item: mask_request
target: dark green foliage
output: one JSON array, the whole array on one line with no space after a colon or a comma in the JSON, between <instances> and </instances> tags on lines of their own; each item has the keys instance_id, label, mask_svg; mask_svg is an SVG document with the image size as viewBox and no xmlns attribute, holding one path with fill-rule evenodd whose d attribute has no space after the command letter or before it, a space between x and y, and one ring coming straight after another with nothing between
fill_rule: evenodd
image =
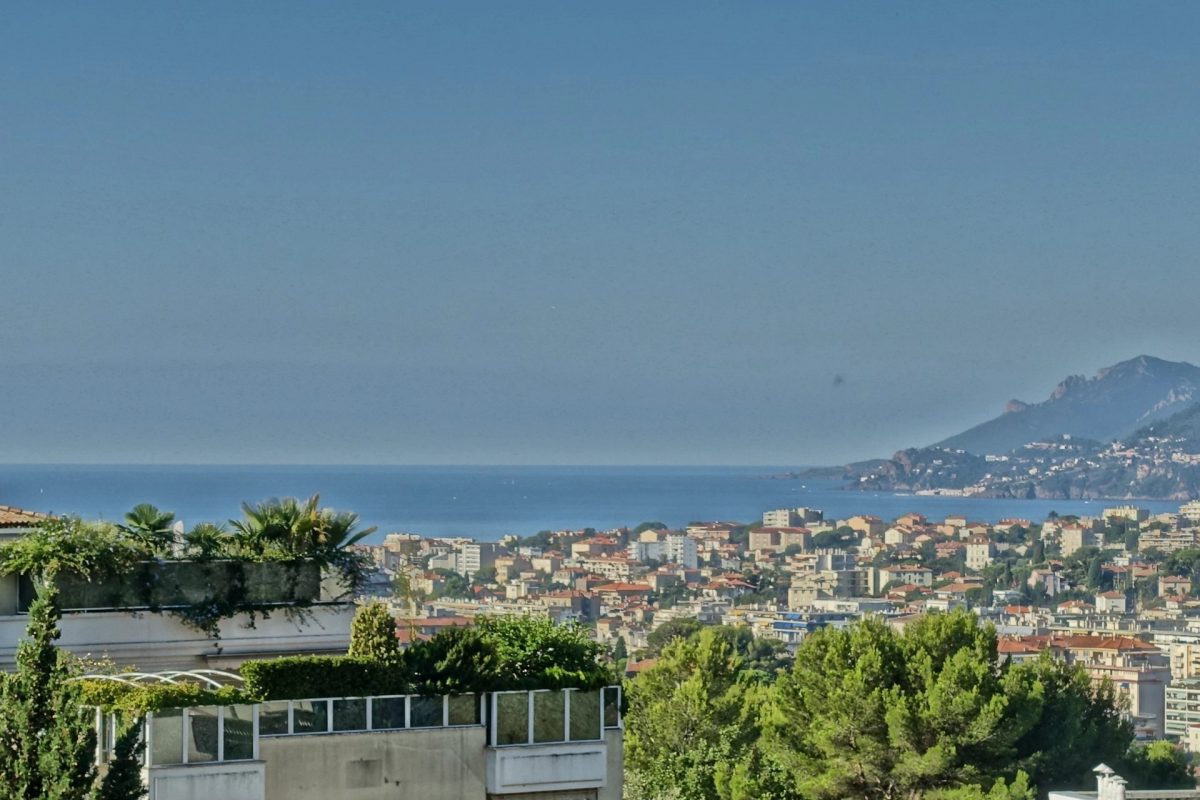
<instances>
[{"instance_id":1,"label":"dark green foliage","mask_svg":"<svg viewBox=\"0 0 1200 800\"><path fill-rule=\"evenodd\" d=\"M1194 583L1200 583L1200 549L1194 548L1186 548L1174 552L1167 556L1164 565L1164 570L1167 574L1189 578Z\"/></svg>"},{"instance_id":2,"label":"dark green foliage","mask_svg":"<svg viewBox=\"0 0 1200 800\"><path fill-rule=\"evenodd\" d=\"M328 569L348 593L358 590L370 568L369 558L351 547L375 529L356 531L357 516L318 507L319 498L315 495L302 503L294 499L274 500L254 506L244 505L245 518L231 522L233 534L215 525L203 524L184 536L184 555L202 564L171 558L174 516L144 503L126 515L125 524L89 523L70 517L46 521L29 533L0 547L0 572L60 584L64 602L78 595L89 599L67 607L128 607L164 610L216 639L220 621L242 613L267 615L280 605L299 615L319 599L321 574ZM272 590L271 596L259 597L264 586Z\"/></svg>"},{"instance_id":3,"label":"dark green foliage","mask_svg":"<svg viewBox=\"0 0 1200 800\"><path fill-rule=\"evenodd\" d=\"M528 616L481 617L470 630L478 631L483 640L494 645L498 661L494 687L478 687L476 691L492 689L519 689L598 688L612 682L614 677L609 667L603 663L604 649L589 637L587 628L576 623L557 624L547 618Z\"/></svg>"},{"instance_id":4,"label":"dark green foliage","mask_svg":"<svg viewBox=\"0 0 1200 800\"><path fill-rule=\"evenodd\" d=\"M302 502L294 498L274 499L254 505L242 504L243 519L229 521L233 531L230 541L231 555L252 560L289 561L299 559L312 561L332 570L337 574L347 592L358 590L370 567L370 559L351 547L375 531L374 527L356 531L358 518L356 514L319 507L319 495L314 495Z\"/></svg>"},{"instance_id":5,"label":"dark green foliage","mask_svg":"<svg viewBox=\"0 0 1200 800\"><path fill-rule=\"evenodd\" d=\"M842 526L833 530L820 532L813 536L813 547L820 549L843 549L857 545L861 537L855 530L847 526Z\"/></svg>"},{"instance_id":6,"label":"dark green foliage","mask_svg":"<svg viewBox=\"0 0 1200 800\"><path fill-rule=\"evenodd\" d=\"M464 576L452 570L439 568L432 571L443 579L443 587L434 594L438 597L455 598L464 598L472 596L470 584Z\"/></svg>"},{"instance_id":7,"label":"dark green foliage","mask_svg":"<svg viewBox=\"0 0 1200 800\"><path fill-rule=\"evenodd\" d=\"M1045 549L1045 543L1040 539L1033 544L1030 560L1031 564L1036 565L1044 564L1046 560Z\"/></svg>"},{"instance_id":8,"label":"dark green foliage","mask_svg":"<svg viewBox=\"0 0 1200 800\"><path fill-rule=\"evenodd\" d=\"M59 574L69 574L99 581L128 572L138 562L153 555L141 542L129 537L116 527L107 523L87 523L74 516L44 521L24 535L0 546L0 573L28 575L37 580L48 580Z\"/></svg>"},{"instance_id":9,"label":"dark green foliage","mask_svg":"<svg viewBox=\"0 0 1200 800\"><path fill-rule=\"evenodd\" d=\"M809 800L935 798L942 800L1023 800L1031 796L1031 785L1047 789L1088 785L1095 762L1118 763L1133 737L1111 685L1094 686L1081 667L1069 667L1048 657L1015 666L998 658L996 632L965 611L923 617L898 634L879 619L866 618L845 629L826 628L809 636L798 649L792 669L749 682L750 671L729 635L713 630L666 646L659 664L630 683L627 746L631 784L642 797L666 796L673 786L690 786L679 796L741 800L766 797ZM677 752L680 741L696 741L695 751Z\"/></svg>"},{"instance_id":10,"label":"dark green foliage","mask_svg":"<svg viewBox=\"0 0 1200 800\"><path fill-rule=\"evenodd\" d=\"M668 526L661 522L655 521L647 521L641 523L634 529L633 533L636 535L649 530L667 530Z\"/></svg>"},{"instance_id":11,"label":"dark green foliage","mask_svg":"<svg viewBox=\"0 0 1200 800\"><path fill-rule=\"evenodd\" d=\"M400 657L396 621L383 603L373 602L358 608L352 622L349 656L371 659L384 663L396 663Z\"/></svg>"},{"instance_id":12,"label":"dark green foliage","mask_svg":"<svg viewBox=\"0 0 1200 800\"><path fill-rule=\"evenodd\" d=\"M485 585L495 583L497 578L497 569L493 566L480 568L472 577L472 585Z\"/></svg>"},{"instance_id":13,"label":"dark green foliage","mask_svg":"<svg viewBox=\"0 0 1200 800\"><path fill-rule=\"evenodd\" d=\"M153 553L169 553L173 542L173 527L176 516L170 512L163 512L153 505L144 503L135 506L131 511L125 514L125 523L117 526L121 531Z\"/></svg>"},{"instance_id":14,"label":"dark green foliage","mask_svg":"<svg viewBox=\"0 0 1200 800\"><path fill-rule=\"evenodd\" d=\"M625 640L623 636L618 636L612 650L612 659L616 662L622 662L628 659L628 648Z\"/></svg>"},{"instance_id":15,"label":"dark green foliage","mask_svg":"<svg viewBox=\"0 0 1200 800\"><path fill-rule=\"evenodd\" d=\"M17 647L15 673L5 676L0 691L0 798L7 800L82 800L88 796L95 778L94 756L96 740L92 713L81 706L79 686L71 681L65 655L54 644L60 635L58 624L61 615L56 602L56 592L52 586L46 588L30 610L26 638Z\"/></svg>"},{"instance_id":16,"label":"dark green foliage","mask_svg":"<svg viewBox=\"0 0 1200 800\"><path fill-rule=\"evenodd\" d=\"M222 554L229 552L232 547L232 541L230 535L224 526L208 522L199 524L183 535L184 549L184 555L192 560L203 561L221 557Z\"/></svg>"},{"instance_id":17,"label":"dark green foliage","mask_svg":"<svg viewBox=\"0 0 1200 800\"><path fill-rule=\"evenodd\" d=\"M742 672L741 679L746 680L774 679L778 671L787 667L791 662L784 643L775 639L756 637L748 626L721 625L710 628L716 635L729 643L739 658Z\"/></svg>"},{"instance_id":18,"label":"dark green foliage","mask_svg":"<svg viewBox=\"0 0 1200 800\"><path fill-rule=\"evenodd\" d=\"M271 659L246 661L240 668L245 693L262 700L302 699L335 696L358 697L363 696L405 694L413 689L407 672L403 668L366 659L346 656L290 656Z\"/></svg>"},{"instance_id":19,"label":"dark green foliage","mask_svg":"<svg viewBox=\"0 0 1200 800\"><path fill-rule=\"evenodd\" d=\"M138 800L146 796L148 790L142 780L142 768L139 758L145 747L141 734L142 718L138 716L125 723L118 732L107 771L96 792L93 800Z\"/></svg>"},{"instance_id":20,"label":"dark green foliage","mask_svg":"<svg viewBox=\"0 0 1200 800\"><path fill-rule=\"evenodd\" d=\"M627 796L635 799L667 796L700 800L716 800L720 796L718 784L727 783L739 746L752 738L753 717L745 713L745 696L755 688L739 681L743 663L728 640L713 630L705 630L694 637L669 641L656 665L627 686L629 707L625 740L625 757L629 776Z\"/></svg>"},{"instance_id":21,"label":"dark green foliage","mask_svg":"<svg viewBox=\"0 0 1200 800\"><path fill-rule=\"evenodd\" d=\"M693 618L683 617L668 621L656 627L647 637L648 656L658 656L670 642L678 638L686 639L699 632L705 625Z\"/></svg>"},{"instance_id":22,"label":"dark green foliage","mask_svg":"<svg viewBox=\"0 0 1200 800\"><path fill-rule=\"evenodd\" d=\"M449 694L502 689L501 667L496 645L473 627L456 627L442 632L428 641L415 644L403 653L404 669L411 675L416 691L423 694ZM518 685L504 688L523 688Z\"/></svg>"},{"instance_id":23,"label":"dark green foliage","mask_svg":"<svg viewBox=\"0 0 1200 800\"><path fill-rule=\"evenodd\" d=\"M1116 767L1119 774L1128 781L1132 789L1155 790L1160 789L1195 789L1196 783L1186 757L1175 745L1167 741L1156 741L1144 746L1133 746Z\"/></svg>"},{"instance_id":24,"label":"dark green foliage","mask_svg":"<svg viewBox=\"0 0 1200 800\"><path fill-rule=\"evenodd\" d=\"M588 638L584 627L572 625L556 625L547 619L530 617L481 618L471 627L453 627L427 641L413 644L394 663L360 657L289 657L245 662L240 668L246 692L262 700L317 698L333 695L348 697L416 693L433 695L526 689L597 688L614 682L611 668L603 662L603 648Z\"/></svg>"}]
</instances>

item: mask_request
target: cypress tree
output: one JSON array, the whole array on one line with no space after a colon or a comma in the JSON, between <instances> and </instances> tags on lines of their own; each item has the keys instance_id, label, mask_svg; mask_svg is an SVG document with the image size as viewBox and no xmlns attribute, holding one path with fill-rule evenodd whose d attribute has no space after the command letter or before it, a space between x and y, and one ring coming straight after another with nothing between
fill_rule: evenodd
<instances>
[{"instance_id":1,"label":"cypress tree","mask_svg":"<svg viewBox=\"0 0 1200 800\"><path fill-rule=\"evenodd\" d=\"M383 603L373 602L358 608L352 622L349 655L371 659L384 663L395 663L399 658L396 621Z\"/></svg>"},{"instance_id":2,"label":"cypress tree","mask_svg":"<svg viewBox=\"0 0 1200 800\"><path fill-rule=\"evenodd\" d=\"M6 677L0 690L0 800L85 800L91 791L96 773L94 762L96 739L92 716L80 705L80 694L77 685L68 681L67 656L53 644L60 636L58 624L61 617L56 588L49 583L41 588L38 598L30 608L26 637L17 647L16 672Z\"/></svg>"},{"instance_id":3,"label":"cypress tree","mask_svg":"<svg viewBox=\"0 0 1200 800\"><path fill-rule=\"evenodd\" d=\"M95 800L139 800L147 794L147 789L142 779L139 757L144 748L144 742L141 735L142 720L140 716L124 726L118 734L113 750L112 760L95 796Z\"/></svg>"}]
</instances>

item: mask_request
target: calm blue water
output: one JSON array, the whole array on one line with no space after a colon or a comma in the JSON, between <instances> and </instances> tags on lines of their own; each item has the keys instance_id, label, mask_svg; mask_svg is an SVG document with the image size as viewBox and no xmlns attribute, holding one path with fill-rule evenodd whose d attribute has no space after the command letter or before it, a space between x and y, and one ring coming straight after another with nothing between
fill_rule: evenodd
<instances>
[{"instance_id":1,"label":"calm blue water","mask_svg":"<svg viewBox=\"0 0 1200 800\"><path fill-rule=\"evenodd\" d=\"M754 520L766 509L801 506L821 508L833 519L866 512L890 519L912 510L937 518L960 512L975 520L994 521L1008 516L1043 520L1048 512L1094 514L1108 502L1008 500L902 496L841 491L834 482L768 479L788 467L549 467L273 466L146 466L0 465L0 503L38 511L78 514L87 518L118 519L136 503L149 502L175 513L188 524L238 517L240 502L321 493L323 505L357 512L365 524L379 526L375 539L390 531L495 539L509 533L525 535L544 529L591 527L608 528L654 520L676 527L692 520ZM1178 509L1178 502L1139 501L1154 512Z\"/></svg>"}]
</instances>

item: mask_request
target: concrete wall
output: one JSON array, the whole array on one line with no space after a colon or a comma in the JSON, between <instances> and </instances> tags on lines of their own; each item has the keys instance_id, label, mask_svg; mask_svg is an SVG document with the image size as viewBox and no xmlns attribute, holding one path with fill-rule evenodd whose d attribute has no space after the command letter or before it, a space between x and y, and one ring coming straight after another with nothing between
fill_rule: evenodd
<instances>
[{"instance_id":1,"label":"concrete wall","mask_svg":"<svg viewBox=\"0 0 1200 800\"><path fill-rule=\"evenodd\" d=\"M486 746L486 730L482 727L351 733L315 736L268 737L260 739L260 757L266 764L266 800L326 800L333 797L355 800L393 800L398 797L425 800L487 800L486 773L489 750ZM570 789L495 796L520 800L623 800L623 766L622 731L606 731L606 785L598 789ZM506 752L516 753L522 748L504 748ZM543 749L547 746L533 746L530 750Z\"/></svg>"},{"instance_id":2,"label":"concrete wall","mask_svg":"<svg viewBox=\"0 0 1200 800\"><path fill-rule=\"evenodd\" d=\"M150 768L147 783L149 790L148 800L265 800L264 764L260 761Z\"/></svg>"},{"instance_id":3,"label":"concrete wall","mask_svg":"<svg viewBox=\"0 0 1200 800\"><path fill-rule=\"evenodd\" d=\"M260 739L260 757L267 762L266 780L268 800L327 800L335 797L356 800L393 800L398 797L443 800L485 799L486 732L483 727L458 728L266 738Z\"/></svg>"},{"instance_id":4,"label":"concrete wall","mask_svg":"<svg viewBox=\"0 0 1200 800\"><path fill-rule=\"evenodd\" d=\"M598 800L623 800L623 730L606 730L605 735L607 746L607 772L608 780L605 786L599 789Z\"/></svg>"},{"instance_id":5,"label":"concrete wall","mask_svg":"<svg viewBox=\"0 0 1200 800\"><path fill-rule=\"evenodd\" d=\"M289 619L282 609L265 619L259 616L251 628L249 616L243 615L221 622L219 640L214 640L167 614L118 612L112 611L65 614L60 625L63 634L58 645L78 655L110 658L118 664L149 671L234 666L249 658L292 652L346 652L353 606L315 606L303 612L310 617L302 621ZM12 669L18 640L23 636L28 620L25 614L0 615L0 669Z\"/></svg>"}]
</instances>

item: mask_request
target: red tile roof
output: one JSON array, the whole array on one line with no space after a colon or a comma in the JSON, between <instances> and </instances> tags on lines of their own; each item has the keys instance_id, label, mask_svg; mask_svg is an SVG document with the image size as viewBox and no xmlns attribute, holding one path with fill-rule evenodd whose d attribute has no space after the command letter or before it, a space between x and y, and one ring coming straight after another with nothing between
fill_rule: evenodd
<instances>
[{"instance_id":1,"label":"red tile roof","mask_svg":"<svg viewBox=\"0 0 1200 800\"><path fill-rule=\"evenodd\" d=\"M43 521L53 518L49 515L37 512L32 512L5 505L0 505L0 528L19 528L31 526Z\"/></svg>"}]
</instances>

